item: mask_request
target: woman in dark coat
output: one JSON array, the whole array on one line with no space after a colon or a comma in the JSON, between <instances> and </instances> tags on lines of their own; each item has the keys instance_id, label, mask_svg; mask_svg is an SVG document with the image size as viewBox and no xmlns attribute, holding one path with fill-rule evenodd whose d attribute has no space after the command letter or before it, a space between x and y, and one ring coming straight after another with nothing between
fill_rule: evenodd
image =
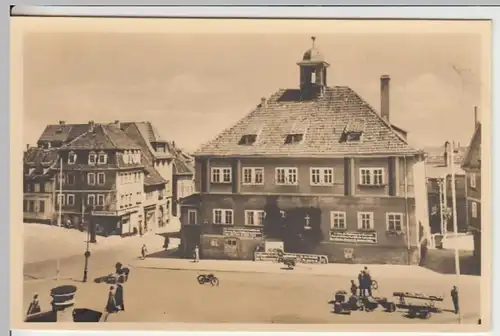
<instances>
[{"instance_id":1,"label":"woman in dark coat","mask_svg":"<svg viewBox=\"0 0 500 336\"><path fill-rule=\"evenodd\" d=\"M104 321L107 321L108 317L113 313L115 313L118 311L116 303L114 288L113 286L110 286L110 290L109 290L107 302L105 307L105 311L106 313L104 319Z\"/></svg>"},{"instance_id":2,"label":"woman in dark coat","mask_svg":"<svg viewBox=\"0 0 500 336\"><path fill-rule=\"evenodd\" d=\"M115 294L115 300L117 308L117 310L125 311L124 307L123 290L123 286L120 282L119 284L118 282Z\"/></svg>"}]
</instances>

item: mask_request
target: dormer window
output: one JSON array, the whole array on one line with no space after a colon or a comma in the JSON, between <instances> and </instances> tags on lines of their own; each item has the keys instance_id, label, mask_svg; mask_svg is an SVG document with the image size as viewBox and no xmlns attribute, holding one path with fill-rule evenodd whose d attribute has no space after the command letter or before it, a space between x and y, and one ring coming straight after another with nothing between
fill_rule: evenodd
<instances>
[{"instance_id":1,"label":"dormer window","mask_svg":"<svg viewBox=\"0 0 500 336\"><path fill-rule=\"evenodd\" d=\"M101 164L106 164L107 162L107 155L108 154L100 152L102 153L99 153L98 158L98 163Z\"/></svg>"},{"instance_id":2,"label":"dormer window","mask_svg":"<svg viewBox=\"0 0 500 336\"><path fill-rule=\"evenodd\" d=\"M302 122L294 122L289 129L288 133L286 135L285 142L283 143L288 144L292 144L301 143L304 139L307 128L306 124Z\"/></svg>"},{"instance_id":3,"label":"dormer window","mask_svg":"<svg viewBox=\"0 0 500 336\"><path fill-rule=\"evenodd\" d=\"M358 142L362 140L362 137L364 133L366 123L365 119L358 118L350 120L345 127L342 135L341 142Z\"/></svg>"},{"instance_id":4,"label":"dormer window","mask_svg":"<svg viewBox=\"0 0 500 336\"><path fill-rule=\"evenodd\" d=\"M248 125L241 138L240 137L239 145L253 145L256 141L261 131L263 126L260 124L252 124Z\"/></svg>"},{"instance_id":5,"label":"dormer window","mask_svg":"<svg viewBox=\"0 0 500 336\"><path fill-rule=\"evenodd\" d=\"M74 164L76 163L76 159L77 157L76 153L72 152L70 152L68 156L68 164Z\"/></svg>"},{"instance_id":6,"label":"dormer window","mask_svg":"<svg viewBox=\"0 0 500 336\"><path fill-rule=\"evenodd\" d=\"M93 152L91 152L89 153L88 162L91 166L92 165L96 164L97 160L97 154Z\"/></svg>"}]
</instances>

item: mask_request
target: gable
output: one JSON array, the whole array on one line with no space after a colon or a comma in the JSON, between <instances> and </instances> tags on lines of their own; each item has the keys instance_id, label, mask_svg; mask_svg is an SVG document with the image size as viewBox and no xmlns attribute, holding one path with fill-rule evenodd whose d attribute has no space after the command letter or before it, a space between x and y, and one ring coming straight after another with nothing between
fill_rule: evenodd
<instances>
[{"instance_id":1,"label":"gable","mask_svg":"<svg viewBox=\"0 0 500 336\"><path fill-rule=\"evenodd\" d=\"M462 165L463 169L481 169L481 124L478 125L474 133L463 161Z\"/></svg>"}]
</instances>

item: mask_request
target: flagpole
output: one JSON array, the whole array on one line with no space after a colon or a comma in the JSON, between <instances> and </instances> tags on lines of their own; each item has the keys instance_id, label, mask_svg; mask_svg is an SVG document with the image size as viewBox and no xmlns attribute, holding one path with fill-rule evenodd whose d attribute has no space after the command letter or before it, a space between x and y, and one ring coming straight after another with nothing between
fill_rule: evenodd
<instances>
[{"instance_id":1,"label":"flagpole","mask_svg":"<svg viewBox=\"0 0 500 336\"><path fill-rule=\"evenodd\" d=\"M62 176L63 172L62 167L62 158L60 158L60 162L59 183L59 187L58 204L59 208L58 209L58 227L61 227L62 221L62 203L63 199L62 190ZM60 270L60 261L58 257L56 260L56 280L60 279L59 278Z\"/></svg>"},{"instance_id":2,"label":"flagpole","mask_svg":"<svg viewBox=\"0 0 500 336\"><path fill-rule=\"evenodd\" d=\"M452 200L453 222L453 226L455 239L459 238L458 237L457 211L456 196L455 172L454 161L454 143L450 143L451 151L450 156L451 178ZM459 254L458 245L455 241L454 245L455 259L455 268L456 274L457 288L459 288L460 274L460 261ZM459 323L462 323L462 314L460 309L458 309L458 315Z\"/></svg>"}]
</instances>

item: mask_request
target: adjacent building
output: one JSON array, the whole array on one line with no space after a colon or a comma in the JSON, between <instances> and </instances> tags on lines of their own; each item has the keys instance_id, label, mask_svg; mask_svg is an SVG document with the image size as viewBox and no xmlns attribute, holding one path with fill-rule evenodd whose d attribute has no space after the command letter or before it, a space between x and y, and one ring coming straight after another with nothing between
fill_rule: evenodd
<instances>
[{"instance_id":1,"label":"adjacent building","mask_svg":"<svg viewBox=\"0 0 500 336\"><path fill-rule=\"evenodd\" d=\"M25 154L25 203L24 220L34 219L43 216L57 219L59 210L62 212L62 221L78 228L90 215L102 233L126 235L141 231L168 231L172 212L173 157L169 150L167 141L163 140L150 122L132 122L96 123L92 120L87 124L70 124L60 121L58 125L48 125L37 142L38 147L29 149ZM51 196L51 206L45 208L47 213L42 216L39 203L33 212L31 206L38 198ZM52 185L44 187L43 193L31 191L37 188L33 184L34 178L40 181L42 178Z\"/></svg>"},{"instance_id":2,"label":"adjacent building","mask_svg":"<svg viewBox=\"0 0 500 336\"><path fill-rule=\"evenodd\" d=\"M451 148L450 143L446 142L443 147L426 148L426 159L425 163L427 183L427 188L429 207L429 221L432 234L439 233L453 232L452 208L452 204L451 157L450 152ZM466 183L465 172L462 170L461 165L467 148L456 144L454 147L453 163L453 167L455 175L455 185L457 210L457 223L459 232L468 232L468 226L466 208Z\"/></svg>"},{"instance_id":3,"label":"adjacent building","mask_svg":"<svg viewBox=\"0 0 500 336\"><path fill-rule=\"evenodd\" d=\"M180 213L180 204L183 199L195 193L194 172L194 158L175 146L175 142L171 142L171 152L174 156L173 167L173 202L174 206L172 210L173 216L178 216Z\"/></svg>"},{"instance_id":4,"label":"adjacent building","mask_svg":"<svg viewBox=\"0 0 500 336\"><path fill-rule=\"evenodd\" d=\"M481 175L481 124L477 118L477 110L475 113L475 130L468 149L463 161L462 168L466 173L467 179L466 195L467 199L467 204L466 209L469 228L473 235L474 243L474 256L477 260L479 266L480 265L481 259Z\"/></svg>"},{"instance_id":5,"label":"adjacent building","mask_svg":"<svg viewBox=\"0 0 500 336\"><path fill-rule=\"evenodd\" d=\"M56 163L59 157L57 150L53 149L47 149L28 146L23 158L23 174L24 178L23 189L23 208L24 220L28 222L32 221L39 222L51 223L55 220L54 216L55 208L55 177L51 169Z\"/></svg>"},{"instance_id":6,"label":"adjacent building","mask_svg":"<svg viewBox=\"0 0 500 336\"><path fill-rule=\"evenodd\" d=\"M312 41L314 46L305 52L299 64L298 88L281 89L267 98L263 98L253 111L194 153L196 194L186 198L183 203L181 216L182 228L182 246L188 254L195 245L200 245L203 258L251 259L256 247L266 240L283 240L286 252L324 254L333 262L386 263L418 263L421 239L429 235L424 153L408 145L405 131L390 122L389 76L380 77L381 101L380 114L349 86L327 86L329 64Z\"/></svg>"}]
</instances>

